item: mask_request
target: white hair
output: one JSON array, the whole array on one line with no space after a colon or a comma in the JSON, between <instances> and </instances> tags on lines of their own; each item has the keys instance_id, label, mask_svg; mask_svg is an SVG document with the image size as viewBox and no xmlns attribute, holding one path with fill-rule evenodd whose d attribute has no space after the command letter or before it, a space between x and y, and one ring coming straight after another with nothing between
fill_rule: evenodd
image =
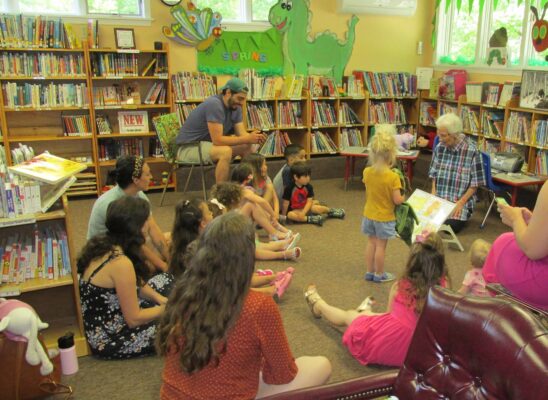
<instances>
[{"instance_id":1,"label":"white hair","mask_svg":"<svg viewBox=\"0 0 548 400\"><path fill-rule=\"evenodd\" d=\"M458 136L463 130L463 125L462 121L460 117L453 113L448 113L439 117L436 121L436 126L438 130L445 129L447 133L454 136Z\"/></svg>"}]
</instances>

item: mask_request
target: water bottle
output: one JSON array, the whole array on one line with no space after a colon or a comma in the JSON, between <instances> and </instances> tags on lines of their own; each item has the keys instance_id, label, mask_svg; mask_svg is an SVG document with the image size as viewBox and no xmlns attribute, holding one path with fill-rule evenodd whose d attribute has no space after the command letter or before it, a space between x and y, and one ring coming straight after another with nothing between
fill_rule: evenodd
<instances>
[{"instance_id":1,"label":"water bottle","mask_svg":"<svg viewBox=\"0 0 548 400\"><path fill-rule=\"evenodd\" d=\"M58 345L60 353L62 375L70 375L75 374L78 370L78 362L74 340L74 335L72 332L68 332L63 336L58 338Z\"/></svg>"}]
</instances>

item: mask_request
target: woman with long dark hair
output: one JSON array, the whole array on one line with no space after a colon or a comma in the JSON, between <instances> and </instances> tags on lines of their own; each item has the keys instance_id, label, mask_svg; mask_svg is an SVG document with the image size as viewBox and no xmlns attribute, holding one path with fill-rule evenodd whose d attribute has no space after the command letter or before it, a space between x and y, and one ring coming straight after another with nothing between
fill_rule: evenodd
<instances>
[{"instance_id":1,"label":"woman with long dark hair","mask_svg":"<svg viewBox=\"0 0 548 400\"><path fill-rule=\"evenodd\" d=\"M187 265L182 278L178 280L159 325L157 341L159 354L166 357L163 374L162 399L174 399L189 398L198 399L255 398L304 387L322 384L328 379L331 369L329 361L323 357L304 357L294 360L289 347L278 308L270 296L249 289L254 267L254 256L255 246L253 225L246 217L233 211L212 220L198 239L194 254Z\"/></svg>"},{"instance_id":2,"label":"woman with long dark hair","mask_svg":"<svg viewBox=\"0 0 548 400\"><path fill-rule=\"evenodd\" d=\"M150 216L150 208L148 202L140 198L125 196L109 204L106 215L107 234L96 236L88 241L78 257L77 265L80 276L80 293L85 330L87 339L93 354L106 359L127 358L154 353L154 340L156 331L155 320L163 313L167 299L149 286L146 282L149 276L149 270L145 263L141 248L145 241L144 235ZM147 308L140 308L139 298L152 302L154 306Z\"/></svg>"}]
</instances>

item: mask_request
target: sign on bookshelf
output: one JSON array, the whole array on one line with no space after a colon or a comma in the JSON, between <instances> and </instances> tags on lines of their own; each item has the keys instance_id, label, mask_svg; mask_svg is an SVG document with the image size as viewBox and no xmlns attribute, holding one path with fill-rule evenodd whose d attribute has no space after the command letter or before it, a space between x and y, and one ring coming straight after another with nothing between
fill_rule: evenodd
<instances>
[{"instance_id":1,"label":"sign on bookshelf","mask_svg":"<svg viewBox=\"0 0 548 400\"><path fill-rule=\"evenodd\" d=\"M147 111L126 111L118 113L118 117L119 127L120 133L145 133L149 132L148 114Z\"/></svg>"}]
</instances>

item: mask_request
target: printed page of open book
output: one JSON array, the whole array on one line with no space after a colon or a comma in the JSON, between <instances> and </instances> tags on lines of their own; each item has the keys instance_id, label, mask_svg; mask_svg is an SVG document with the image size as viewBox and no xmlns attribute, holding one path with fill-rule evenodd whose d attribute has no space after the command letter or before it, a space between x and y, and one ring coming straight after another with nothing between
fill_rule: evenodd
<instances>
[{"instance_id":1,"label":"printed page of open book","mask_svg":"<svg viewBox=\"0 0 548 400\"><path fill-rule=\"evenodd\" d=\"M415 228L413 235L413 242L417 235L424 231L433 232L437 232L446 219L452 214L455 204L427 192L418 189L417 188L407 200L407 203L411 205L420 223Z\"/></svg>"},{"instance_id":2,"label":"printed page of open book","mask_svg":"<svg viewBox=\"0 0 548 400\"><path fill-rule=\"evenodd\" d=\"M55 184L66 179L71 176L84 170L87 168L86 164L81 163L62 158L49 153L43 153L29 160L13 166L8 167L11 172L17 174L42 182L50 184Z\"/></svg>"}]
</instances>

